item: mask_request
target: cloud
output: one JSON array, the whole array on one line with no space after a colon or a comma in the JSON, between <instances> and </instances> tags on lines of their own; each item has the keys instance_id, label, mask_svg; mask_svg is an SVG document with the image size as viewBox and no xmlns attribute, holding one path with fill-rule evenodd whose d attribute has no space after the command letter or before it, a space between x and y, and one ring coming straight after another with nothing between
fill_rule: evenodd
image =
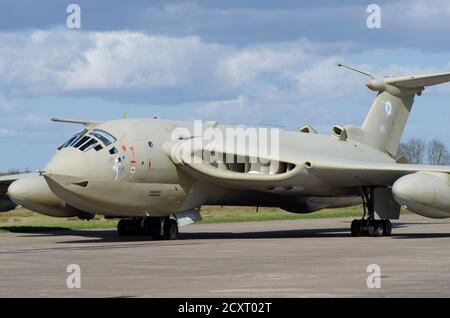
<instances>
[{"instance_id":1,"label":"cloud","mask_svg":"<svg viewBox=\"0 0 450 318\"><path fill-rule=\"evenodd\" d=\"M30 33L0 33L0 84L4 95L11 97L22 97L51 95L90 96L100 96L107 99L143 103L170 103L209 100L220 100L236 98L249 86L256 86L268 81L275 85L292 81L293 77L309 63L319 58L322 51L326 55L331 49L336 52L345 51L350 47L349 43L315 44L305 40L300 40L289 43L268 44L241 48L235 46L204 42L197 36L179 37L154 36L139 32L120 31L114 32L75 32L57 29L48 31L34 31Z\"/></svg>"},{"instance_id":2,"label":"cloud","mask_svg":"<svg viewBox=\"0 0 450 318\"><path fill-rule=\"evenodd\" d=\"M375 2L381 6L382 29L370 30L366 27L366 7L371 2L339 1L316 1L312 2L296 1L246 1L242 2L222 0L216 1L177 0L168 2L159 0L150 1L136 0L124 2L119 0L101 1L78 0L82 13L82 29L92 32L102 32L125 30L169 37L179 37L196 36L204 41L238 46L271 42L286 42L306 38L312 42L324 42L351 41L357 43L361 50L384 47L421 49L431 51L449 51L450 42L435 34L446 34L450 27L450 12L448 0L379 0ZM20 31L38 29L51 29L55 27L65 27L67 3L49 0L36 1L24 0L19 4L12 0L5 0L0 5L0 30Z\"/></svg>"},{"instance_id":3,"label":"cloud","mask_svg":"<svg viewBox=\"0 0 450 318\"><path fill-rule=\"evenodd\" d=\"M310 67L295 77L296 86L298 90L299 97L306 98L331 99L338 98L355 94L360 95L365 92L363 85L365 78L360 74L336 67L338 63L342 62L342 58L332 57L333 58L326 59L314 64Z\"/></svg>"}]
</instances>

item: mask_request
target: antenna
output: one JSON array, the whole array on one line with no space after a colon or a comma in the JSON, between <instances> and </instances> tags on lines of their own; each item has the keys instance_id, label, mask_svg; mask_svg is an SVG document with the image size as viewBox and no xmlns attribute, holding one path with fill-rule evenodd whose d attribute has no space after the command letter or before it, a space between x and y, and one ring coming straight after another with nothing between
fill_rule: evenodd
<instances>
[{"instance_id":1,"label":"antenna","mask_svg":"<svg viewBox=\"0 0 450 318\"><path fill-rule=\"evenodd\" d=\"M375 79L375 77L370 73L357 68L352 66L340 63L339 63L336 65L340 67L344 67L346 68L357 72L365 75L371 77L369 78Z\"/></svg>"}]
</instances>

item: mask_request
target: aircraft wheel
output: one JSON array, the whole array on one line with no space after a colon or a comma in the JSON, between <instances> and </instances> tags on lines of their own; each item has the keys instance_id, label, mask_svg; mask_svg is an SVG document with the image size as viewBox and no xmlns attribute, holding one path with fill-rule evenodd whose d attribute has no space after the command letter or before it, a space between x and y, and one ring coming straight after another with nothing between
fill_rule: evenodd
<instances>
[{"instance_id":1,"label":"aircraft wheel","mask_svg":"<svg viewBox=\"0 0 450 318\"><path fill-rule=\"evenodd\" d=\"M176 221L172 219L169 219L164 222L164 239L170 240L174 240L178 238L179 231L177 222Z\"/></svg>"},{"instance_id":2,"label":"aircraft wheel","mask_svg":"<svg viewBox=\"0 0 450 318\"><path fill-rule=\"evenodd\" d=\"M121 219L121 221L120 219L117 225L117 231L119 236L125 236L127 231L126 230L126 220Z\"/></svg>"},{"instance_id":3,"label":"aircraft wheel","mask_svg":"<svg viewBox=\"0 0 450 318\"><path fill-rule=\"evenodd\" d=\"M382 236L384 231L383 222L381 222L376 220L369 223L368 228L368 232L369 236L374 237L378 237Z\"/></svg>"},{"instance_id":4,"label":"aircraft wheel","mask_svg":"<svg viewBox=\"0 0 450 318\"><path fill-rule=\"evenodd\" d=\"M129 226L129 220L125 219L120 219L117 225L117 231L120 237L121 236L126 236L130 235Z\"/></svg>"},{"instance_id":5,"label":"aircraft wheel","mask_svg":"<svg viewBox=\"0 0 450 318\"><path fill-rule=\"evenodd\" d=\"M161 239L161 223L159 218L150 218L145 220L145 224L144 225L146 234L151 236L154 240L158 240Z\"/></svg>"},{"instance_id":6,"label":"aircraft wheel","mask_svg":"<svg viewBox=\"0 0 450 318\"><path fill-rule=\"evenodd\" d=\"M386 236L391 236L392 230L392 225L390 221L391 220L383 220L383 235Z\"/></svg>"},{"instance_id":7,"label":"aircraft wheel","mask_svg":"<svg viewBox=\"0 0 450 318\"><path fill-rule=\"evenodd\" d=\"M361 220L355 219L354 219L351 224L351 234L354 238L355 237L361 236L361 227L362 223Z\"/></svg>"}]
</instances>

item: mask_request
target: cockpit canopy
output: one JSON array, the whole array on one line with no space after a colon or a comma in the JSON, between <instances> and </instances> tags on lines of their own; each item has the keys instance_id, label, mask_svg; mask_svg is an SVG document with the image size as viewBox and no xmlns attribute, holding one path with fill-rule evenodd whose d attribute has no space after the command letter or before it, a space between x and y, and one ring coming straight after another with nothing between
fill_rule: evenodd
<instances>
[{"instance_id":1,"label":"cockpit canopy","mask_svg":"<svg viewBox=\"0 0 450 318\"><path fill-rule=\"evenodd\" d=\"M81 151L87 151L93 148L97 151L102 150L104 145L106 147L112 144L117 140L114 136L107 132L103 130L96 128L90 131L86 129L79 132L72 137L66 142L57 149L60 150L69 147L73 147L78 149Z\"/></svg>"}]
</instances>

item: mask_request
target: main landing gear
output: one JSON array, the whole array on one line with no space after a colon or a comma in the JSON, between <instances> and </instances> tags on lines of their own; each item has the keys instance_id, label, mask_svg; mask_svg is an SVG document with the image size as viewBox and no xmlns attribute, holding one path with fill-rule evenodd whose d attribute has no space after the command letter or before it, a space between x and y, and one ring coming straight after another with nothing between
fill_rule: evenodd
<instances>
[{"instance_id":1,"label":"main landing gear","mask_svg":"<svg viewBox=\"0 0 450 318\"><path fill-rule=\"evenodd\" d=\"M177 221L168 217L135 217L137 218L122 219L118 222L117 229L119 236L150 236L156 240L174 240L178 238L179 231Z\"/></svg>"},{"instance_id":2,"label":"main landing gear","mask_svg":"<svg viewBox=\"0 0 450 318\"><path fill-rule=\"evenodd\" d=\"M392 225L390 221L386 219L384 220L376 220L375 215L374 188L363 188L362 193L364 212L363 218L353 220L351 224L351 236L368 236L373 237L386 236L390 236L392 231ZM366 219L365 217L367 213L368 217Z\"/></svg>"}]
</instances>

